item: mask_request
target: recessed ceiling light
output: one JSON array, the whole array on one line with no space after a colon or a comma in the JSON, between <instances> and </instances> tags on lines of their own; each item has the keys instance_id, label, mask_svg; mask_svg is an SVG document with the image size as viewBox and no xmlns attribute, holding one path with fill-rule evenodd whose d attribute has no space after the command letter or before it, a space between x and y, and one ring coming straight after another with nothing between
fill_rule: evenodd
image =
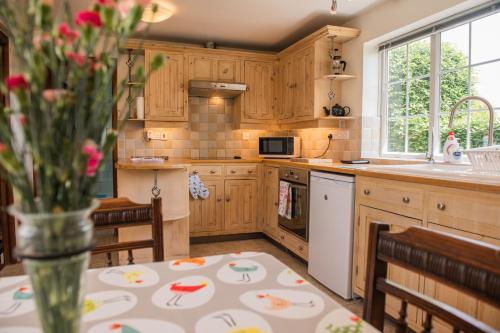
<instances>
[{"instance_id":1,"label":"recessed ceiling light","mask_svg":"<svg viewBox=\"0 0 500 333\"><path fill-rule=\"evenodd\" d=\"M330 8L330 10L333 15L336 15L337 13L337 0L332 0L331 10Z\"/></svg>"},{"instance_id":2,"label":"recessed ceiling light","mask_svg":"<svg viewBox=\"0 0 500 333\"><path fill-rule=\"evenodd\" d=\"M149 23L156 23L167 20L169 18L173 15L173 11L171 10L166 2L161 0L152 0L144 10L142 17L142 21ZM155 4L157 7L157 11L153 13L153 7Z\"/></svg>"}]
</instances>

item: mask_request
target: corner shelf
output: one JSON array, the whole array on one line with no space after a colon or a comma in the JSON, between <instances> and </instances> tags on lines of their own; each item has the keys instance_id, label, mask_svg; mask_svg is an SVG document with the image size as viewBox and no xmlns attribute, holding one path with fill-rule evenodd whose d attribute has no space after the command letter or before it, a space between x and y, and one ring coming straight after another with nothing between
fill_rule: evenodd
<instances>
[{"instance_id":1,"label":"corner shelf","mask_svg":"<svg viewBox=\"0 0 500 333\"><path fill-rule=\"evenodd\" d=\"M355 77L357 76L344 74L340 75L331 74L329 75L325 75L324 78L332 80L341 81L349 80L357 78Z\"/></svg>"},{"instance_id":2,"label":"corner shelf","mask_svg":"<svg viewBox=\"0 0 500 333\"><path fill-rule=\"evenodd\" d=\"M355 117L347 116L325 116L318 118L321 120L351 120L355 119Z\"/></svg>"}]
</instances>

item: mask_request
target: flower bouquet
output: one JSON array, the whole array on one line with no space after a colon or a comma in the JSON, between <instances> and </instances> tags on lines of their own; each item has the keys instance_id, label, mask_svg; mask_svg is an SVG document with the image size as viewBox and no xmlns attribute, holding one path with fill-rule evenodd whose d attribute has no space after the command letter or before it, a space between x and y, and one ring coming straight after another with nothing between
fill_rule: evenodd
<instances>
[{"instance_id":1,"label":"flower bouquet","mask_svg":"<svg viewBox=\"0 0 500 333\"><path fill-rule=\"evenodd\" d=\"M17 71L0 84L0 91L10 101L0 107L0 164L3 169L2 176L13 186L16 204L9 210L21 223L16 231L17 251L30 277L40 319L44 332L79 333L84 279L92 245L93 225L88 216L96 206L95 199L97 175L101 167L101 161L113 148L118 132L106 130L113 106L124 92L125 82L118 83L115 96L110 95L119 47L129 35L143 28L141 18L146 6L152 6L152 13L158 9L144 0L95 0L88 9L73 14L69 1L30 0L22 1L5 0L0 3L0 19L6 26L10 42L14 47ZM140 66L134 74L137 81L146 82L148 74ZM159 68L164 60L157 56L150 65L151 71Z\"/></svg>"}]
</instances>

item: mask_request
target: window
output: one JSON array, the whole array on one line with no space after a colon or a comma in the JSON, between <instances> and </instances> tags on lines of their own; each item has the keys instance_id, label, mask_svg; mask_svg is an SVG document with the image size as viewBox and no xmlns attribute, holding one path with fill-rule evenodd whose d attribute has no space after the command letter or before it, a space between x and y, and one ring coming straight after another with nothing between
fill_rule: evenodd
<instances>
[{"instance_id":1,"label":"window","mask_svg":"<svg viewBox=\"0 0 500 333\"><path fill-rule=\"evenodd\" d=\"M500 43L496 43L500 29L500 12L469 21L438 32L430 32L425 35L404 43L398 43L394 46L381 48L383 69L382 111L384 139L381 155L422 157L433 148L435 154L440 154L448 133L449 110L460 98L469 95L478 95L484 97L491 102L495 110L494 141L500 145ZM487 107L480 102L472 101L463 105L456 114L453 130L463 148L473 148L487 145L487 141L489 113ZM432 148L430 133L436 139Z\"/></svg>"}]
</instances>

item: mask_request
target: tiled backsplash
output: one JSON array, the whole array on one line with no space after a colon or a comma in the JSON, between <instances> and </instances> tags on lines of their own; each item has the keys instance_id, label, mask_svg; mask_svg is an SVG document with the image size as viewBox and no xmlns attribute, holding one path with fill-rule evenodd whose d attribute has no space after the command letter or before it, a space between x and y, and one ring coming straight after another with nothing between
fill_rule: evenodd
<instances>
[{"instance_id":1,"label":"tiled backsplash","mask_svg":"<svg viewBox=\"0 0 500 333\"><path fill-rule=\"evenodd\" d=\"M359 158L360 140L359 126L349 122L349 128L341 129L310 129L275 131L253 130L233 130L234 100L230 99L191 97L189 101L189 120L188 129L170 128L161 129L167 134L167 141L157 141L145 142L143 132L142 122L129 122L118 140L118 158L127 158L136 155L168 156L172 158L218 158L238 156L245 158L253 158L258 157L258 137L263 136L279 136L283 135L300 136L302 140L302 156L307 157L315 157L323 153L328 145L328 134L332 133L334 137L332 144L328 152L324 157L336 160L344 159Z\"/></svg>"}]
</instances>

